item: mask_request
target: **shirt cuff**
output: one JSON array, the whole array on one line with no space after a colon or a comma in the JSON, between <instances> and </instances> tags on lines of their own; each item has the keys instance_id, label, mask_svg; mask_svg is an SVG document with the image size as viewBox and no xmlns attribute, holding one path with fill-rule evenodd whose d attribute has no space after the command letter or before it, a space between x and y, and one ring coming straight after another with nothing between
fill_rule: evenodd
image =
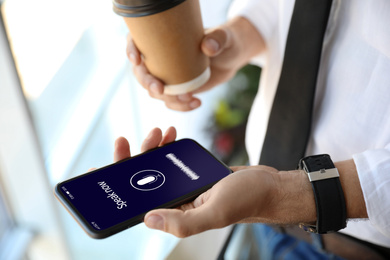
<instances>
[{"instance_id":1,"label":"shirt cuff","mask_svg":"<svg viewBox=\"0 0 390 260\"><path fill-rule=\"evenodd\" d=\"M377 230L386 236L390 238L390 199L390 144L386 148L382 149L368 150L362 153L353 155L353 157L357 170L366 205L368 216L371 223Z\"/></svg>"}]
</instances>

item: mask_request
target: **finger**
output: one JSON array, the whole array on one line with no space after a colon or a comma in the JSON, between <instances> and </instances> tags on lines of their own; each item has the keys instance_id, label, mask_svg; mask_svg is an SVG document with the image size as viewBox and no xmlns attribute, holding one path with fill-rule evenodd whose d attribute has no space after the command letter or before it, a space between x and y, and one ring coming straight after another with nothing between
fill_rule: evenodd
<instances>
[{"instance_id":1,"label":"finger","mask_svg":"<svg viewBox=\"0 0 390 260\"><path fill-rule=\"evenodd\" d=\"M177 95L166 95L162 92L164 92L164 84L159 80L150 74L143 62L141 64L133 67L133 71L139 83L148 91L150 96L156 99L163 100L168 108L178 111L190 111L198 108L201 104L200 99L193 97L191 93L175 96Z\"/></svg>"},{"instance_id":2,"label":"finger","mask_svg":"<svg viewBox=\"0 0 390 260\"><path fill-rule=\"evenodd\" d=\"M167 95L163 94L164 90L164 84L159 80L150 74L142 61L141 64L133 67L133 71L139 83L148 91L150 96L156 99L163 100L168 108L178 111L190 111L195 109L202 105L199 99L194 97L189 93L181 95L176 96L172 95Z\"/></svg>"},{"instance_id":3,"label":"finger","mask_svg":"<svg viewBox=\"0 0 390 260\"><path fill-rule=\"evenodd\" d=\"M97 169L98 168L93 167L91 168L89 168L87 172L93 171Z\"/></svg>"},{"instance_id":4,"label":"finger","mask_svg":"<svg viewBox=\"0 0 390 260\"><path fill-rule=\"evenodd\" d=\"M195 109L201 106L201 101L190 93L174 96L176 95L171 95L157 94L150 92L149 91L149 95L154 98L159 99L164 101L166 106L167 107L173 110L180 111L190 111Z\"/></svg>"},{"instance_id":5,"label":"finger","mask_svg":"<svg viewBox=\"0 0 390 260\"><path fill-rule=\"evenodd\" d=\"M230 47L232 43L231 34L230 30L225 28L218 28L213 30L208 33L207 34L202 41L201 47L204 54L210 57L212 57L216 56L222 52L225 49Z\"/></svg>"},{"instance_id":6,"label":"finger","mask_svg":"<svg viewBox=\"0 0 390 260\"><path fill-rule=\"evenodd\" d=\"M267 166L263 165L254 165L252 166L230 166L230 169L232 169L234 173L235 172L248 169L257 169L266 171L276 173L280 172L278 170L272 167Z\"/></svg>"},{"instance_id":7,"label":"finger","mask_svg":"<svg viewBox=\"0 0 390 260\"><path fill-rule=\"evenodd\" d=\"M162 140L162 133L161 129L157 128L154 128L149 134L142 144L141 148L141 152L144 152L148 150L156 148L160 143Z\"/></svg>"},{"instance_id":8,"label":"finger","mask_svg":"<svg viewBox=\"0 0 390 260\"><path fill-rule=\"evenodd\" d=\"M230 166L229 168L234 172L246 169L250 166Z\"/></svg>"},{"instance_id":9,"label":"finger","mask_svg":"<svg viewBox=\"0 0 390 260\"><path fill-rule=\"evenodd\" d=\"M164 91L164 85L163 83L152 76L151 75L150 83L148 85L148 90L152 93L156 95L162 95Z\"/></svg>"},{"instance_id":10,"label":"finger","mask_svg":"<svg viewBox=\"0 0 390 260\"><path fill-rule=\"evenodd\" d=\"M215 212L208 207L199 207L199 208L183 211L179 209L160 209L152 211L146 214L144 221L149 228L156 229L167 232L176 236L182 238L197 234L210 229L223 227L220 225L224 222L216 220Z\"/></svg>"},{"instance_id":11,"label":"finger","mask_svg":"<svg viewBox=\"0 0 390 260\"><path fill-rule=\"evenodd\" d=\"M127 42L126 53L129 60L135 65L139 65L141 62L141 57L140 53L138 49L135 45L134 41L132 39L130 34L128 34L127 38Z\"/></svg>"},{"instance_id":12,"label":"finger","mask_svg":"<svg viewBox=\"0 0 390 260\"><path fill-rule=\"evenodd\" d=\"M164 84L159 80L152 75L150 74L145 65L142 61L139 65L133 67L133 71L135 76L140 84L147 90L149 91L151 96L153 95L154 98L162 99L161 95L163 94L164 88Z\"/></svg>"},{"instance_id":13,"label":"finger","mask_svg":"<svg viewBox=\"0 0 390 260\"><path fill-rule=\"evenodd\" d=\"M201 106L201 102L200 99L193 97L190 101L186 101L186 102L178 100L177 96L176 98L175 96L176 100L172 100L164 99L165 103L166 106L173 110L186 112L184 111L190 111L195 109Z\"/></svg>"},{"instance_id":14,"label":"finger","mask_svg":"<svg viewBox=\"0 0 390 260\"><path fill-rule=\"evenodd\" d=\"M169 127L162 138L161 142L160 142L159 146L163 146L164 145L172 142L175 141L175 140L177 136L177 132L175 128L173 127Z\"/></svg>"},{"instance_id":15,"label":"finger","mask_svg":"<svg viewBox=\"0 0 390 260\"><path fill-rule=\"evenodd\" d=\"M211 194L211 190L207 190L207 191L198 196L196 199L191 202L184 204L180 206L180 209L184 211L197 208L201 206L210 198Z\"/></svg>"},{"instance_id":16,"label":"finger","mask_svg":"<svg viewBox=\"0 0 390 260\"><path fill-rule=\"evenodd\" d=\"M179 101L184 103L189 102L194 98L192 94L190 93L187 93L183 94L177 95L177 98Z\"/></svg>"},{"instance_id":17,"label":"finger","mask_svg":"<svg viewBox=\"0 0 390 260\"><path fill-rule=\"evenodd\" d=\"M130 157L131 156L130 151L130 147L129 143L126 138L122 137L120 137L116 139L115 143L114 158L114 162L118 162L119 161Z\"/></svg>"}]
</instances>

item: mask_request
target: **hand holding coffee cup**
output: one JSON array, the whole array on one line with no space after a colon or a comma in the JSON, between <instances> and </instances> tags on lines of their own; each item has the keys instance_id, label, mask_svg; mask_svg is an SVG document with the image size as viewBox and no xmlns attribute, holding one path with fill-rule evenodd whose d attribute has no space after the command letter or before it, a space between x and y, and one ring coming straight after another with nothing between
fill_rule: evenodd
<instances>
[{"instance_id":1,"label":"hand holding coffee cup","mask_svg":"<svg viewBox=\"0 0 390 260\"><path fill-rule=\"evenodd\" d=\"M199 0L114 0L114 11L123 16L136 46L142 54L142 59L150 73L164 82L164 94L171 95L178 95L193 91L206 83L210 76L209 59L201 51L200 46L204 33L199 3Z\"/></svg>"}]
</instances>

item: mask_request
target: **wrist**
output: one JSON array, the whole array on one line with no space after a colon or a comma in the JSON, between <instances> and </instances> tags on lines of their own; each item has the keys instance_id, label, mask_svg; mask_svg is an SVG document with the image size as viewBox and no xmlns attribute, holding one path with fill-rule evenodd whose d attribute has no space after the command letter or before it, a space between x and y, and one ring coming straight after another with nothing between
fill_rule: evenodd
<instances>
[{"instance_id":1,"label":"wrist","mask_svg":"<svg viewBox=\"0 0 390 260\"><path fill-rule=\"evenodd\" d=\"M306 174L300 170L295 170L293 171L280 171L278 175L277 174L278 184L277 189L274 190L274 196L277 198L272 210L273 214L272 218L274 223L286 225L295 225L301 223L315 223L316 219L316 209L314 196L312 188Z\"/></svg>"}]
</instances>

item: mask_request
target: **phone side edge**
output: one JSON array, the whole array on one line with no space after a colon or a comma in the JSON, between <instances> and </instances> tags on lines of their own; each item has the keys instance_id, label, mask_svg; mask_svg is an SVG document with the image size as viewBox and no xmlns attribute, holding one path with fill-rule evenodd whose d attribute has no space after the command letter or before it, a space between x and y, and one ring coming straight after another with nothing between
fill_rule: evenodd
<instances>
[{"instance_id":1,"label":"phone side edge","mask_svg":"<svg viewBox=\"0 0 390 260\"><path fill-rule=\"evenodd\" d=\"M189 138L183 138L176 141L188 140L191 141L196 144L205 151L216 160L224 166L231 172L229 173L233 173L233 171L229 166L219 159L210 151L198 142L196 140Z\"/></svg>"}]
</instances>

